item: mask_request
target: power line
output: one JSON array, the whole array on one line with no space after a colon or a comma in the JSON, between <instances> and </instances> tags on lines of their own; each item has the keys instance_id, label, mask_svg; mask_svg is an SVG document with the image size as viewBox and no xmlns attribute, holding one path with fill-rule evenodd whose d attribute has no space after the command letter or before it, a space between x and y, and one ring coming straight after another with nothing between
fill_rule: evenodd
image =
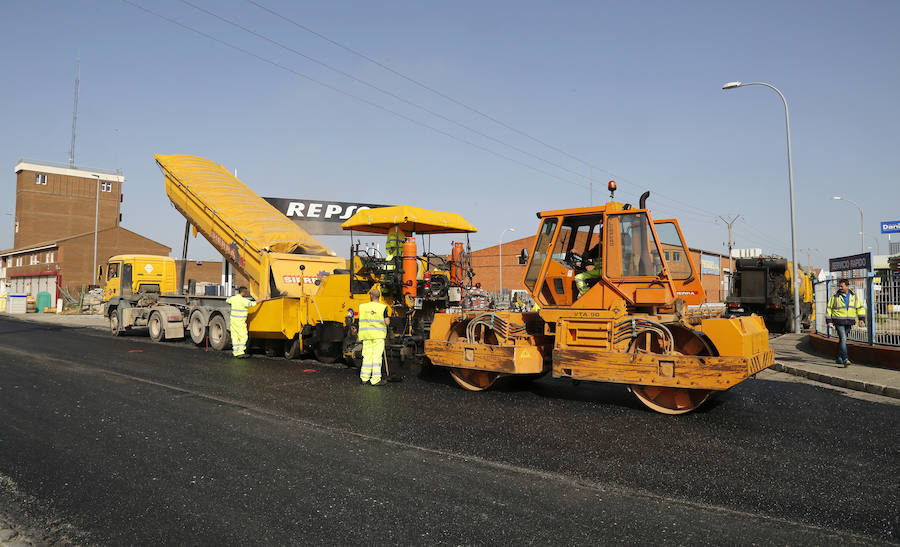
<instances>
[{"instance_id":1,"label":"power line","mask_svg":"<svg viewBox=\"0 0 900 547\"><path fill-rule=\"evenodd\" d=\"M604 173L619 181L640 187L637 183L616 174L606 169L596 166L585 160L506 123L499 119L471 106L393 68L367 55L312 29L253 0L247 0L247 2L296 27L322 39L387 71L467 110L485 118L511 131L563 155L581 163L586 166ZM679 203L683 205L714 217L716 213L679 200L675 198L654 190L659 195L675 203ZM591 181L593 176L578 175ZM544 161L558 167L556 164L542 159ZM573 172L564 168L568 172Z\"/></svg>"},{"instance_id":2,"label":"power line","mask_svg":"<svg viewBox=\"0 0 900 547\"><path fill-rule=\"evenodd\" d=\"M275 45L350 79L441 119L451 123L487 139L507 147L529 157L546 163L571 174L588 179L588 177L582 174L516 146L508 143L421 105L324 62L301 52L291 47L266 36L186 0L179 0L184 4Z\"/></svg>"},{"instance_id":3,"label":"power line","mask_svg":"<svg viewBox=\"0 0 900 547\"><path fill-rule=\"evenodd\" d=\"M157 17L201 36L300 77L316 84L413 123L436 132L454 140L464 143L496 156L569 184L587 189L588 186L559 176L468 140L416 119L324 82L267 58L209 34L137 4L129 0L120 0L123 2Z\"/></svg>"}]
</instances>

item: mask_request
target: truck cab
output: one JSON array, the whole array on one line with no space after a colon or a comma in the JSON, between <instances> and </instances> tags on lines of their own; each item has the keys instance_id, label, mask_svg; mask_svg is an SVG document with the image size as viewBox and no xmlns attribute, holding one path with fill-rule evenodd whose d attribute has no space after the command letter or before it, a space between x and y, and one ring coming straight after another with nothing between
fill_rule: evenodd
<instances>
[{"instance_id":1,"label":"truck cab","mask_svg":"<svg viewBox=\"0 0 900 547\"><path fill-rule=\"evenodd\" d=\"M174 259L162 256L146 255L118 255L110 258L106 263L98 267L98 284L104 288L103 299L106 303L116 297L127 297L142 292L153 292L161 294L173 294L177 292L177 279Z\"/></svg>"}]
</instances>

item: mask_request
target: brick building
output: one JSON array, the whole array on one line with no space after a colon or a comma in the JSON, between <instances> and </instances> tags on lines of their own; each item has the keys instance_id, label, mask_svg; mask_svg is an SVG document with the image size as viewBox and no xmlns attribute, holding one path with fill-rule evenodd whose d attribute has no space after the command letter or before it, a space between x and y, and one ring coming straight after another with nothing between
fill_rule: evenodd
<instances>
[{"instance_id":1,"label":"brick building","mask_svg":"<svg viewBox=\"0 0 900 547\"><path fill-rule=\"evenodd\" d=\"M472 252L470 258L475 275L474 282L479 283L487 291L498 292L500 287L500 260L502 260L503 289L523 289L522 282L526 266L519 264L518 260L523 248L531 255L536 237L532 236L503 243L501 248L497 245L478 250ZM708 302L723 302L727 294L728 284L727 280L729 264L728 256L697 249L689 249L694 266L700 270L700 279L706 293ZM675 257L669 256L667 260L671 261Z\"/></svg>"},{"instance_id":2,"label":"brick building","mask_svg":"<svg viewBox=\"0 0 900 547\"><path fill-rule=\"evenodd\" d=\"M73 168L57 164L22 160L15 166L16 180L16 205L14 231L14 247L0 252L0 279L11 293L36 295L40 292L49 292L54 303L58 295L56 287L74 291L96 283L93 256L95 221L97 228L97 264L104 262L111 255L131 253L169 255L170 248L120 226L121 217L122 189L125 179L121 173L106 170Z\"/></svg>"}]
</instances>

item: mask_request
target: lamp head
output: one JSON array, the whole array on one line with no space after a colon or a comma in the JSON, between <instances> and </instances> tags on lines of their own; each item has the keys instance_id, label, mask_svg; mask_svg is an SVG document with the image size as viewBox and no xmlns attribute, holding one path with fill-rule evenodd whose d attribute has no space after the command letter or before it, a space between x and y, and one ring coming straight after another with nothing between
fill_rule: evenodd
<instances>
[{"instance_id":1,"label":"lamp head","mask_svg":"<svg viewBox=\"0 0 900 547\"><path fill-rule=\"evenodd\" d=\"M833 196L832 199L835 200L840 200L843 198L839 196Z\"/></svg>"},{"instance_id":2,"label":"lamp head","mask_svg":"<svg viewBox=\"0 0 900 547\"><path fill-rule=\"evenodd\" d=\"M742 82L738 81L732 81L734 82L729 82L723 85L722 88L724 90L733 89L742 86Z\"/></svg>"}]
</instances>

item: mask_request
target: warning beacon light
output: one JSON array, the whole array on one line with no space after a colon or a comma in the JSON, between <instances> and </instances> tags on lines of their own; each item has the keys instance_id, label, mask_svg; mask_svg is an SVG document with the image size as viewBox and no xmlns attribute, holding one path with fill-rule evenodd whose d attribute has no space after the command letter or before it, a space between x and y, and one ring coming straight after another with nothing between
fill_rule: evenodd
<instances>
[{"instance_id":1,"label":"warning beacon light","mask_svg":"<svg viewBox=\"0 0 900 547\"><path fill-rule=\"evenodd\" d=\"M616 183L613 179L608 182L608 189L610 192L610 198L614 200L614 192L616 191L617 187Z\"/></svg>"}]
</instances>

